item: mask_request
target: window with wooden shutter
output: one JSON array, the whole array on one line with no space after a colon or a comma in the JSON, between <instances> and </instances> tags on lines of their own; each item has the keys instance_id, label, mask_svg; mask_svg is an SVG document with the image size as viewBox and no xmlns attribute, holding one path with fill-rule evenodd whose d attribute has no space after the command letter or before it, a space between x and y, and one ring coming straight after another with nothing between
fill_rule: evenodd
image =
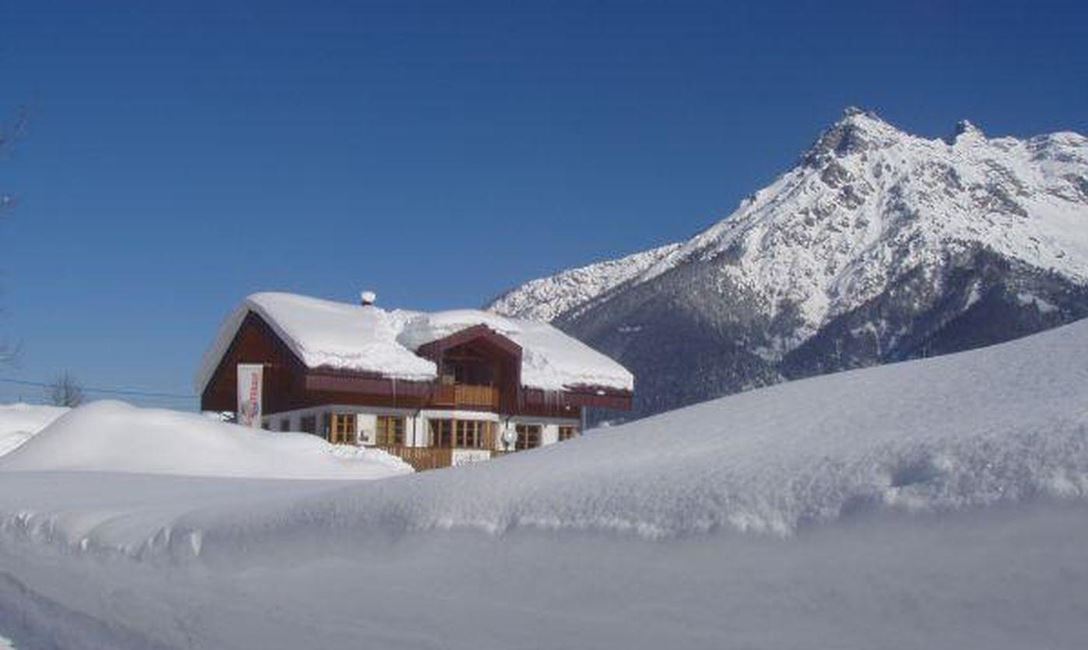
<instances>
[{"instance_id":1,"label":"window with wooden shutter","mask_svg":"<svg viewBox=\"0 0 1088 650\"><path fill-rule=\"evenodd\" d=\"M354 413L340 413L331 415L330 442L334 444L356 444L356 417Z\"/></svg>"},{"instance_id":2,"label":"window with wooden shutter","mask_svg":"<svg viewBox=\"0 0 1088 650\"><path fill-rule=\"evenodd\" d=\"M405 418L401 416L377 416L376 421L376 445L385 447L394 446L403 446L405 443Z\"/></svg>"}]
</instances>

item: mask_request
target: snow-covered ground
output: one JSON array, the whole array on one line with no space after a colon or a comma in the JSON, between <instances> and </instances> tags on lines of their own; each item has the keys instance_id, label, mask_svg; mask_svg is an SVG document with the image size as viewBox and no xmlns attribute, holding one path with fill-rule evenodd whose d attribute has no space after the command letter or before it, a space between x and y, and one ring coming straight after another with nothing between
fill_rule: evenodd
<instances>
[{"instance_id":1,"label":"snow-covered ground","mask_svg":"<svg viewBox=\"0 0 1088 650\"><path fill-rule=\"evenodd\" d=\"M967 353L816 378L734 396L587 435L581 439L479 465L360 483L236 479L95 471L0 469L0 631L20 647L207 648L548 648L1082 648L1088 638L1088 413L1088 320L1018 341Z\"/></svg>"},{"instance_id":2,"label":"snow-covered ground","mask_svg":"<svg viewBox=\"0 0 1088 650\"><path fill-rule=\"evenodd\" d=\"M68 408L40 405L34 405L22 403L0 405L0 456L4 456L25 442L53 421L68 411Z\"/></svg>"},{"instance_id":3,"label":"snow-covered ground","mask_svg":"<svg viewBox=\"0 0 1088 650\"><path fill-rule=\"evenodd\" d=\"M81 407L63 415L21 446L0 459L0 471L82 471L289 479L372 479L410 473L412 469L398 458L377 450L334 446L315 436L303 433L271 432L228 424L199 415L159 409L140 409L120 402L100 401Z\"/></svg>"}]
</instances>

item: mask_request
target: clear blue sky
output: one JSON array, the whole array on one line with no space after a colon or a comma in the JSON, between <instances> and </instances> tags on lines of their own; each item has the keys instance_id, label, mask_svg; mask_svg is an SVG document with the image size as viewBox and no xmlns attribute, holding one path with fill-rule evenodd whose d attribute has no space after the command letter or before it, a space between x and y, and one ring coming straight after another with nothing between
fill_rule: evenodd
<instances>
[{"instance_id":1,"label":"clear blue sky","mask_svg":"<svg viewBox=\"0 0 1088 650\"><path fill-rule=\"evenodd\" d=\"M846 105L859 104L916 133L941 136L966 116L992 134L1026 135L1055 130L1088 131L1088 2L768 2L750 3L613 2L381 3L353 2L62 3L10 0L0 6L0 114L29 109L29 126L14 151L0 159L0 186L20 200L0 225L1 333L23 345L20 363L0 375L38 381L68 369L87 384L186 393L196 364L223 316L249 291L280 289L351 301L361 287L375 289L383 306L430 308L478 305L510 286L539 275L683 238L729 213L740 199L782 173ZM0 384L0 401L40 398L39 389Z\"/></svg>"}]
</instances>

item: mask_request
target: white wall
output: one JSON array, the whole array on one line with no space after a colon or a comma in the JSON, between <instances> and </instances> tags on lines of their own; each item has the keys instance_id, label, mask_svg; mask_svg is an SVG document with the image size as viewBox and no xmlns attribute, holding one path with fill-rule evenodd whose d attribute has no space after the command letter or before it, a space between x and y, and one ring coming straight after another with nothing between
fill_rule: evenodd
<instances>
[{"instance_id":1,"label":"white wall","mask_svg":"<svg viewBox=\"0 0 1088 650\"><path fill-rule=\"evenodd\" d=\"M376 427L377 415L373 413L361 412L356 412L356 431L358 444L367 445L373 445L376 441Z\"/></svg>"},{"instance_id":2,"label":"white wall","mask_svg":"<svg viewBox=\"0 0 1088 650\"><path fill-rule=\"evenodd\" d=\"M358 444L370 445L374 444L376 436L376 419L378 415L402 416L406 418L405 432L406 444L411 445L411 439L415 410L409 409L332 404L323 406L276 413L268 416L274 430L280 430L279 423L281 419L288 418L292 421L290 431L301 431L301 419L306 416L315 416L319 436L322 428L323 414L332 412L339 413L353 413L356 417L356 433Z\"/></svg>"},{"instance_id":3,"label":"white wall","mask_svg":"<svg viewBox=\"0 0 1088 650\"><path fill-rule=\"evenodd\" d=\"M280 430L280 421L285 418L290 419L290 431L300 431L302 416L315 416L319 436L324 412L355 413L358 444L373 445L376 437L376 416L381 415L391 415L405 417L405 442L406 446L425 447L428 443L429 419L457 419L490 421L499 423L495 444L497 449L504 449L502 439L505 429L516 434L516 424L541 425L541 445L545 446L558 442L558 426L573 426L580 430L579 418L553 418L529 416L513 416L505 419L494 413L474 411L429 409L418 411L411 409L334 404L266 415L272 430Z\"/></svg>"},{"instance_id":4,"label":"white wall","mask_svg":"<svg viewBox=\"0 0 1088 650\"><path fill-rule=\"evenodd\" d=\"M520 424L537 425L541 425L541 445L544 446L558 442L558 430L560 426L573 426L580 431L580 420L577 418L553 418L530 416L513 416L507 421L506 426L511 430L516 432L516 425Z\"/></svg>"}]
</instances>

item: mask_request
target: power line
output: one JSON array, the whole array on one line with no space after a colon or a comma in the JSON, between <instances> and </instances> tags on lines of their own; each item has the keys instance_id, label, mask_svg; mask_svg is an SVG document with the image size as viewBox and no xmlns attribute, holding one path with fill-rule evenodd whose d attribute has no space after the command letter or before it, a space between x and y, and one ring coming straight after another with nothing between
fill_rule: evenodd
<instances>
[{"instance_id":1,"label":"power line","mask_svg":"<svg viewBox=\"0 0 1088 650\"><path fill-rule=\"evenodd\" d=\"M196 399L197 396L193 394L186 394L111 388L93 387L81 386L81 389L86 392L120 395L172 399ZM53 386L53 383L40 382L7 378L0 378L0 382L27 386L31 386L43 388L49 388Z\"/></svg>"}]
</instances>

